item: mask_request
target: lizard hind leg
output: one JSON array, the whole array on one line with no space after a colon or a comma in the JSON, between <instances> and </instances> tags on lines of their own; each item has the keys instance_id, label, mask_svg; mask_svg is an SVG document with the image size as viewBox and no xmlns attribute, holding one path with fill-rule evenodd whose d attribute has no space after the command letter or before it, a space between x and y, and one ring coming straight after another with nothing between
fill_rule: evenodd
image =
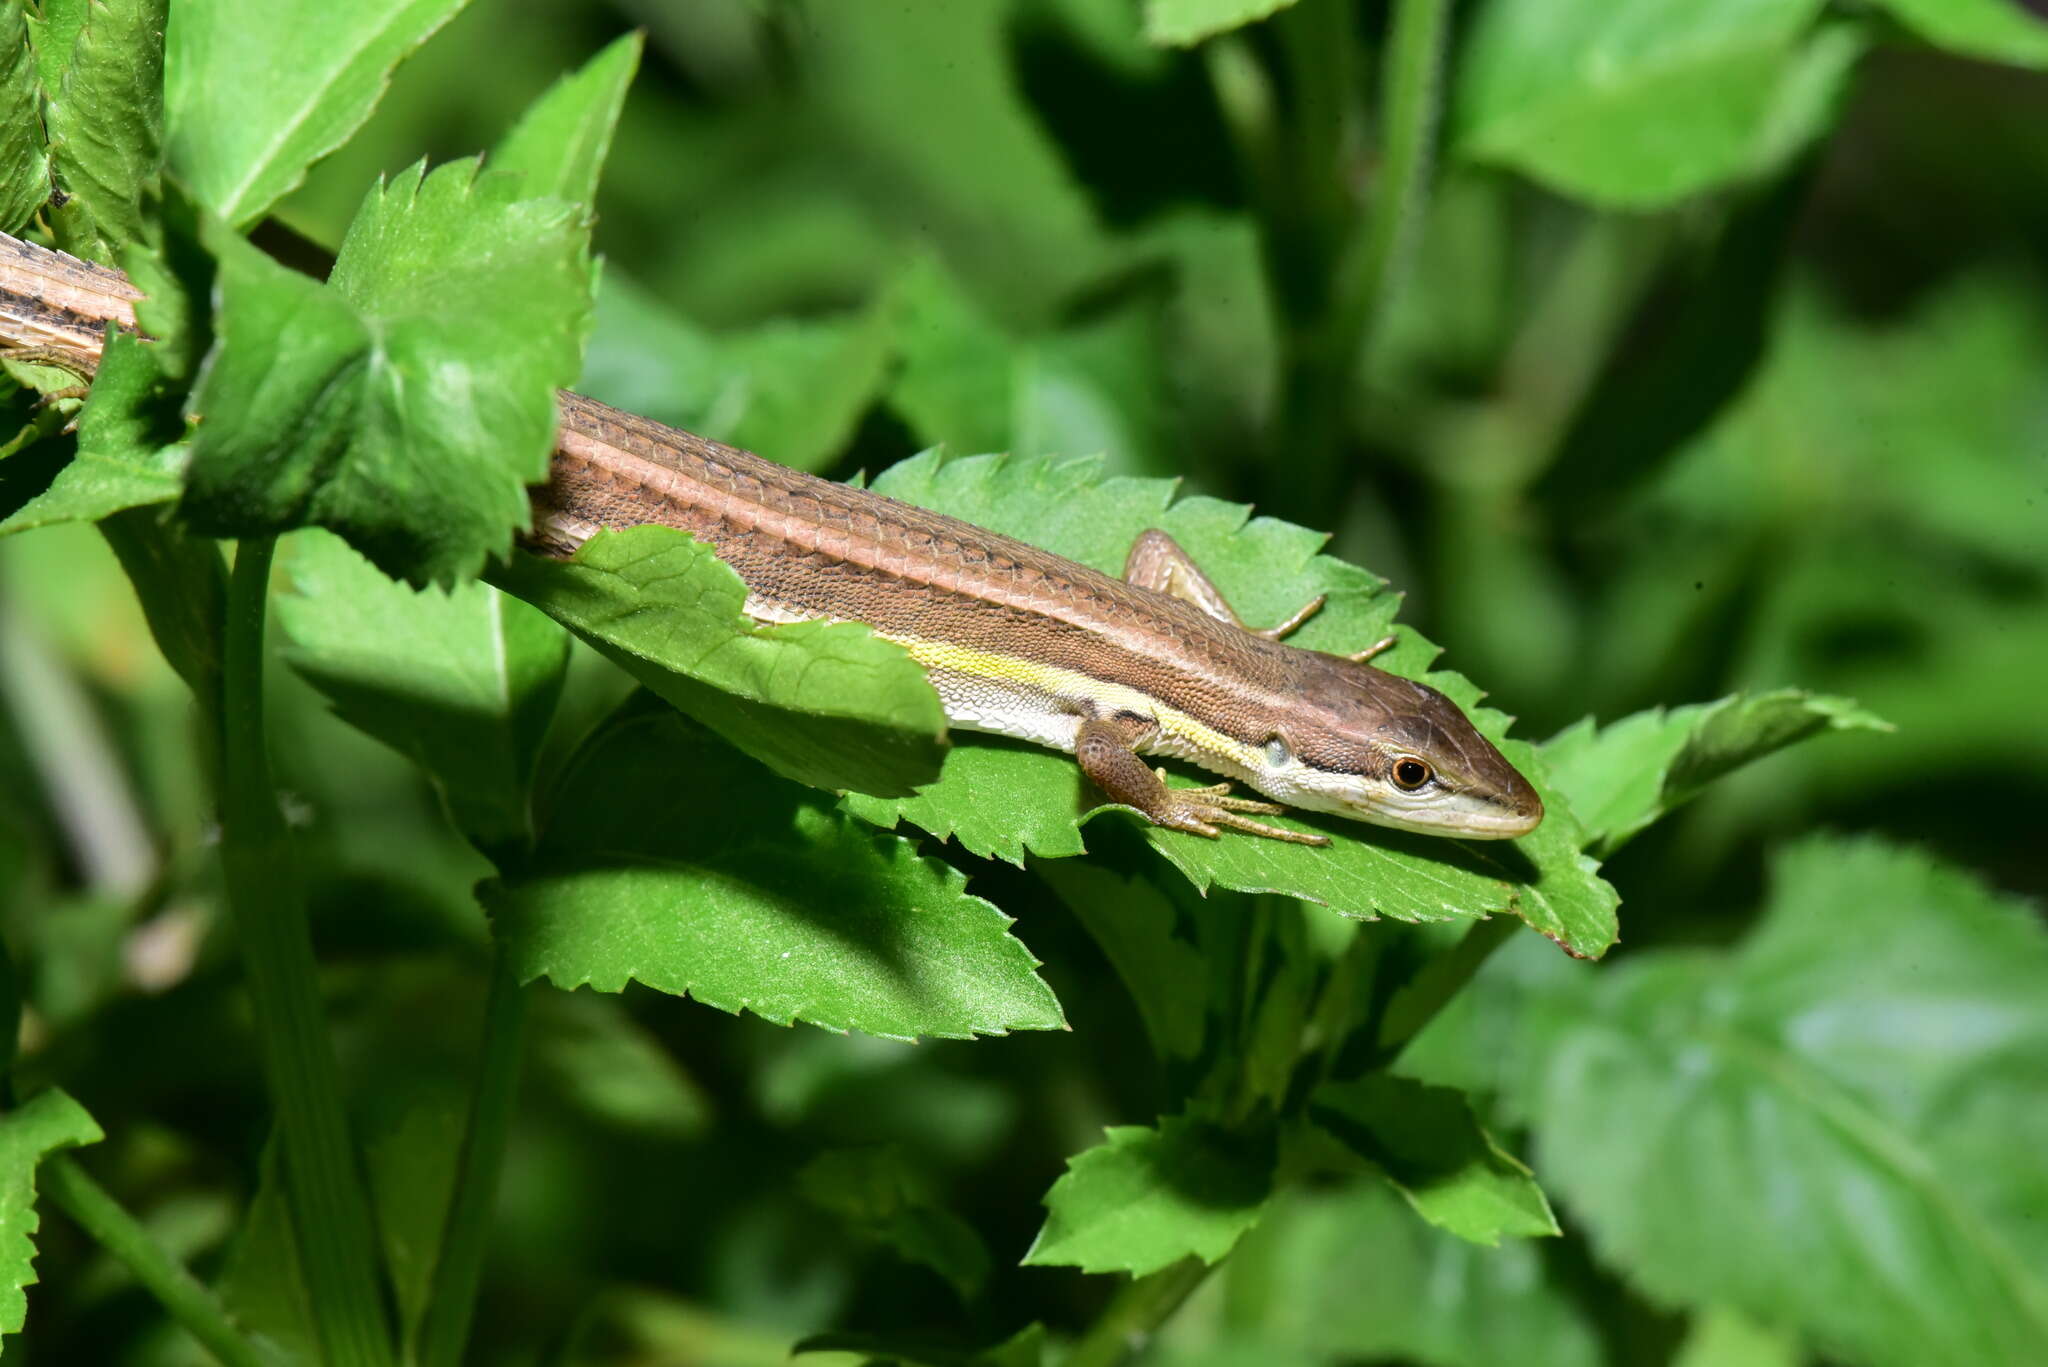
<instances>
[{"instance_id":1,"label":"lizard hind leg","mask_svg":"<svg viewBox=\"0 0 2048 1367\"><path fill-rule=\"evenodd\" d=\"M1182 547L1167 533L1154 527L1138 535L1128 555L1124 575L1127 582L1187 601L1210 616L1270 640L1280 640L1290 634L1324 605L1325 597L1317 595L1279 625L1261 629L1245 626L1225 597Z\"/></svg>"}]
</instances>

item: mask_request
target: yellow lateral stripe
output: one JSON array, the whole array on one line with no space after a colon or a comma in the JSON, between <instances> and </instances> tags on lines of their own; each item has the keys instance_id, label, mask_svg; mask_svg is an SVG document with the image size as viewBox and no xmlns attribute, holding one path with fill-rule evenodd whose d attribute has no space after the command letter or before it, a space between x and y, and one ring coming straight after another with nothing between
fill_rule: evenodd
<instances>
[{"instance_id":1,"label":"yellow lateral stripe","mask_svg":"<svg viewBox=\"0 0 2048 1367\"><path fill-rule=\"evenodd\" d=\"M1086 701L1107 711L1126 711L1155 719L1163 735L1204 753L1227 757L1248 771L1256 769L1261 750L1227 735L1141 691L1031 659L947 642L878 632L880 636L903 646L927 670L942 670L1033 689L1053 696Z\"/></svg>"}]
</instances>

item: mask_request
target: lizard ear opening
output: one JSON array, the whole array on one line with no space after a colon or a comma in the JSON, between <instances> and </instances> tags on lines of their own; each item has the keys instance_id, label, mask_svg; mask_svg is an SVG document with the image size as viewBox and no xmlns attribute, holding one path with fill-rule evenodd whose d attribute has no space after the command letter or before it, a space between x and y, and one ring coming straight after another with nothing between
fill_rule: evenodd
<instances>
[{"instance_id":1,"label":"lizard ear opening","mask_svg":"<svg viewBox=\"0 0 2048 1367\"><path fill-rule=\"evenodd\" d=\"M1268 765L1277 768L1286 765L1291 758L1291 753L1284 739L1276 734L1266 741L1264 747L1265 758Z\"/></svg>"}]
</instances>

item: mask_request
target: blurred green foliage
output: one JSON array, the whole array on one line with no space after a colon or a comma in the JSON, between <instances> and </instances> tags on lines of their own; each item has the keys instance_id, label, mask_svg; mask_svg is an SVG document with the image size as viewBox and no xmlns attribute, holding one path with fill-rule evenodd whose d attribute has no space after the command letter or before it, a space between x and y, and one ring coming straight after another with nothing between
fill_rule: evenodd
<instances>
[{"instance_id":1,"label":"blurred green foliage","mask_svg":"<svg viewBox=\"0 0 2048 1367\"><path fill-rule=\"evenodd\" d=\"M399 593L331 543L286 544L293 665L270 671L271 741L400 1322L422 1321L491 977L476 848L544 827L540 860L487 897L495 915L579 932L523 942L526 969L570 985L637 960L636 981L742 998L670 964L674 887L566 882L599 834L690 872L734 959L839 913L908 940L952 924L982 951L892 997L748 1001L757 1013L872 1032L780 1029L627 986L615 996L537 988L471 1362L767 1365L824 1329L844 1361L1038 1363L1042 1326L1079 1361L1135 1324L1154 1363L1977 1364L2048 1358L2048 966L2040 917L2048 788L2048 27L2017 0L1476 1L1449 9L1426 198L1397 204L1381 177L1395 14L1430 0L494 0L396 5L397 26L364 39L339 7L299 6L338 60L246 92L208 82L239 32L170 3L169 151L203 201L257 236L288 262L339 248L375 178L496 148L552 85L635 27L646 39L596 196L597 294L579 389L837 478L883 469L924 448L1081 458L1310 525L1407 594L1402 616L1538 738L1623 899L1621 947L1594 967L1520 934L1383 1074L1385 1039L1317 1034L1368 998L1376 1011L1455 940L1439 926L1352 925L1290 899L1161 880L1146 837L1114 820L1086 826L1091 861L1025 862L1034 832L1002 802L978 842L877 843L883 800L753 788L738 754L672 715L646 712L604 660L468 585L417 640L300 605ZM6 1142L39 1151L106 1132L83 1163L286 1361L313 1351L256 1050L223 917L204 725L135 606L136 541L63 524L174 496L166 375L115 349L81 431L0 458L0 507L34 534L0 539L0 926L24 1006ZM161 137L166 113L108 21L147 26L148 6L47 2L30 18L38 59L0 69L0 109L46 107L51 140L0 144L12 229L22 175L88 191L54 232L79 250L118 245L166 191L91 130L112 108ZM204 1360L125 1270L45 1205L19 1360L165 1366ZM221 99L285 111L316 83L343 112L289 144L179 140ZM794 859L751 883L740 818L802 832L872 903L792 912L821 867ZM1736 714L1754 733L1893 724L1789 748L1691 795ZM583 153L524 173L575 190L604 140L573 117L585 90L524 127ZM575 806L552 828L497 783L512 768ZM1391 252L1371 308L1343 308L1376 231ZM978 1043L874 1039L931 1032L935 1000L951 1033L1067 1025ZM464 315L408 335L456 348L503 321ZM396 659L440 710L384 706ZM672 772L731 781L700 814ZM569 320L519 345L565 366ZM566 290L574 242L529 240ZM404 312L430 314L440 286L406 278ZM1052 1262L1182 1277L1134 1285ZM8 1219L34 1213L9 1166ZM969 763L1052 761L989 747Z\"/></svg>"}]
</instances>

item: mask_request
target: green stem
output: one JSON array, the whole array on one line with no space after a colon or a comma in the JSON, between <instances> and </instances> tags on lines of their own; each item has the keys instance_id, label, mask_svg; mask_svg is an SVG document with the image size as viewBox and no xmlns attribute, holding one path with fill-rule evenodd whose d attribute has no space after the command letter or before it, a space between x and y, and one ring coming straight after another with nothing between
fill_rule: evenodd
<instances>
[{"instance_id":1,"label":"green stem","mask_svg":"<svg viewBox=\"0 0 2048 1367\"><path fill-rule=\"evenodd\" d=\"M1285 120L1279 136L1268 141L1268 153L1280 163L1261 226L1266 270L1278 312L1281 372L1279 390L1280 449L1293 465L1332 466L1355 345L1341 333L1349 314L1339 296L1359 214L1350 181L1360 151L1362 106L1357 96L1356 38L1351 29L1352 7L1337 0L1304 0L1275 19L1285 72Z\"/></svg>"},{"instance_id":2,"label":"green stem","mask_svg":"<svg viewBox=\"0 0 2048 1367\"><path fill-rule=\"evenodd\" d=\"M481 1055L455 1189L452 1196L415 1359L423 1367L458 1367L466 1345L487 1250L490 1222L512 1115L524 1035L527 999L501 948L497 951L485 1013Z\"/></svg>"},{"instance_id":3,"label":"green stem","mask_svg":"<svg viewBox=\"0 0 2048 1367\"><path fill-rule=\"evenodd\" d=\"M1208 1276L1211 1266L1192 1256L1152 1274L1136 1279L1120 1291L1066 1357L1064 1367L1116 1367L1144 1349L1162 1324L1171 1317Z\"/></svg>"},{"instance_id":4,"label":"green stem","mask_svg":"<svg viewBox=\"0 0 2048 1367\"><path fill-rule=\"evenodd\" d=\"M1345 312L1337 330L1349 340L1353 354L1364 342L1370 325L1380 317L1405 266L1426 206L1433 141L1440 115L1443 57L1450 7L1449 0L1397 0L1394 10L1382 81L1380 160L1375 190L1366 215L1363 238L1353 259L1353 269L1341 292Z\"/></svg>"},{"instance_id":5,"label":"green stem","mask_svg":"<svg viewBox=\"0 0 2048 1367\"><path fill-rule=\"evenodd\" d=\"M1269 469L1286 472L1261 492L1260 504L1307 521L1324 513L1345 477L1338 460L1353 349L1340 333L1348 313L1339 297L1360 208L1353 189L1363 138L1353 6L1333 0L1303 0L1271 21L1280 58L1276 75L1278 119L1259 151L1266 163L1253 179L1265 187L1258 203L1262 261L1274 312L1277 363Z\"/></svg>"},{"instance_id":6,"label":"green stem","mask_svg":"<svg viewBox=\"0 0 2048 1367\"><path fill-rule=\"evenodd\" d=\"M146 1229L101 1188L75 1159L63 1154L46 1159L38 1171L38 1188L103 1248L125 1266L170 1315L226 1367L266 1367L265 1359L237 1329L217 1297L152 1238Z\"/></svg>"},{"instance_id":7,"label":"green stem","mask_svg":"<svg viewBox=\"0 0 2048 1367\"><path fill-rule=\"evenodd\" d=\"M1375 322L1383 315L1421 221L1441 100L1442 68L1450 0L1397 0L1384 61L1376 172L1370 202L1362 208L1349 187L1364 159L1349 7L1305 1L1278 19L1293 99L1287 188L1262 207L1266 267L1278 315L1280 365L1273 449L1286 476L1266 499L1281 511L1325 520L1332 503L1342 501L1350 471L1338 457L1345 436L1360 357Z\"/></svg>"},{"instance_id":8,"label":"green stem","mask_svg":"<svg viewBox=\"0 0 2048 1367\"><path fill-rule=\"evenodd\" d=\"M224 883L244 962L267 1079L277 1112L286 1187L317 1332L328 1367L383 1367L391 1361L389 1332L378 1280L375 1238L368 1200L353 1157L342 1104L337 1065L321 1020L321 997L304 894L289 832L277 804L267 757L263 704L264 636L274 541L265 538L242 541L231 573L225 627L219 783Z\"/></svg>"},{"instance_id":9,"label":"green stem","mask_svg":"<svg viewBox=\"0 0 2048 1367\"><path fill-rule=\"evenodd\" d=\"M1455 947L1426 964L1417 975L1392 995L1381 1018L1376 1041L1376 1056L1382 1069L1392 1063L1406 1046L1470 981L1489 956L1523 924L1518 918L1503 913L1473 923Z\"/></svg>"}]
</instances>

